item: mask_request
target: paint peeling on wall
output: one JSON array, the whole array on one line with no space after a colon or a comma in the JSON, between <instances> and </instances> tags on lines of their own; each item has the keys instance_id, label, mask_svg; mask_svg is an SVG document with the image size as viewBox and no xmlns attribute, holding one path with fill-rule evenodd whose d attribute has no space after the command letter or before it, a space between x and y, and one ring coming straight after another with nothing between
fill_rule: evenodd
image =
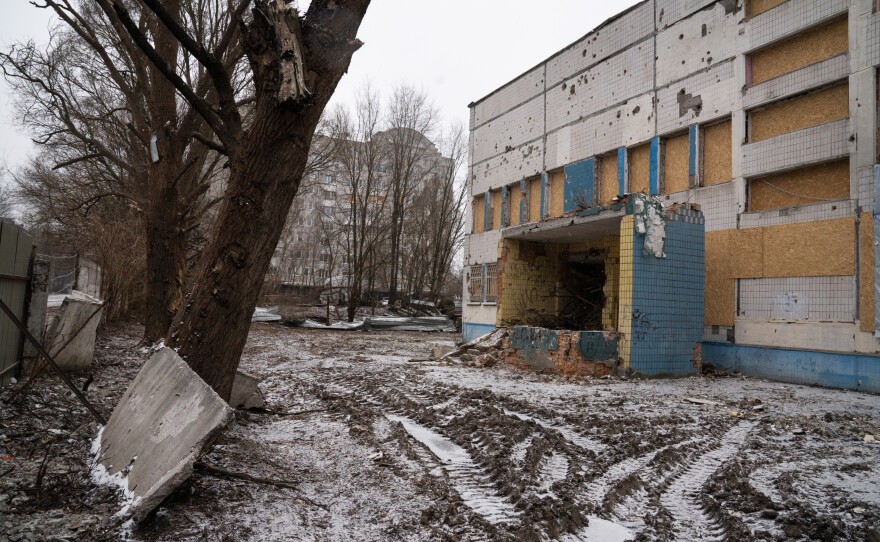
<instances>
[{"instance_id":1,"label":"paint peeling on wall","mask_svg":"<svg viewBox=\"0 0 880 542\"><path fill-rule=\"evenodd\" d=\"M634 194L633 210L636 232L640 235L645 235L644 250L646 255L651 255L657 258L665 258L664 245L666 234L662 203L657 198L651 198L638 194Z\"/></svg>"}]
</instances>

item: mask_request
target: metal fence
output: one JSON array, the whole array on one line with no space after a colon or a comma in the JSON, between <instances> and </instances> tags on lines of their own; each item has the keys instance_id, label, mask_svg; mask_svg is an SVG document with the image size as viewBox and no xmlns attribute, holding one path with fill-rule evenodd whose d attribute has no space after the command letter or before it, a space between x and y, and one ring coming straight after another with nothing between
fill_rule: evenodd
<instances>
[{"instance_id":1,"label":"metal fence","mask_svg":"<svg viewBox=\"0 0 880 542\"><path fill-rule=\"evenodd\" d=\"M0 298L14 313L19 320L24 320L26 303L30 278L30 264L34 249L33 238L26 234L23 230L13 223L0 221ZM0 313L0 385L7 383L15 372L21 358L23 338L20 332L11 320L4 314Z\"/></svg>"}]
</instances>

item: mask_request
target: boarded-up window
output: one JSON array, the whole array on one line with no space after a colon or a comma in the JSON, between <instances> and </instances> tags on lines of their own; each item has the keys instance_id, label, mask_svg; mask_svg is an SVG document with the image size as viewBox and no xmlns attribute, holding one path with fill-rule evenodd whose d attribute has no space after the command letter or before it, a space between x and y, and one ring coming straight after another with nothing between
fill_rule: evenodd
<instances>
[{"instance_id":1,"label":"boarded-up window","mask_svg":"<svg viewBox=\"0 0 880 542\"><path fill-rule=\"evenodd\" d=\"M619 194L618 161L618 153L614 152L599 157L599 192L598 203L603 204L610 202L613 198Z\"/></svg>"},{"instance_id":2,"label":"boarded-up window","mask_svg":"<svg viewBox=\"0 0 880 542\"><path fill-rule=\"evenodd\" d=\"M519 183L514 184L509 186L509 225L516 225L520 224L520 207L522 199L522 194Z\"/></svg>"},{"instance_id":3,"label":"boarded-up window","mask_svg":"<svg viewBox=\"0 0 880 542\"><path fill-rule=\"evenodd\" d=\"M491 224L489 229L498 228L502 227L502 223L501 219L502 213L502 197L501 190L496 190L491 192L491 201L490 205L491 215Z\"/></svg>"},{"instance_id":4,"label":"boarded-up window","mask_svg":"<svg viewBox=\"0 0 880 542\"><path fill-rule=\"evenodd\" d=\"M539 221L541 218L541 180L540 175L532 178L528 181L529 189L529 202L528 221Z\"/></svg>"},{"instance_id":5,"label":"boarded-up window","mask_svg":"<svg viewBox=\"0 0 880 542\"><path fill-rule=\"evenodd\" d=\"M747 9L748 17L753 17L761 13L768 11L773 8L786 2L788 0L747 0Z\"/></svg>"},{"instance_id":6,"label":"boarded-up window","mask_svg":"<svg viewBox=\"0 0 880 542\"><path fill-rule=\"evenodd\" d=\"M473 303L479 303L483 301L482 290L482 265L473 265L469 267L468 288L469 301Z\"/></svg>"},{"instance_id":7,"label":"boarded-up window","mask_svg":"<svg viewBox=\"0 0 880 542\"><path fill-rule=\"evenodd\" d=\"M750 65L750 84L757 84L770 79L796 70L848 51L848 19L844 17L807 30L787 39L769 46L749 55Z\"/></svg>"},{"instance_id":8,"label":"boarded-up window","mask_svg":"<svg viewBox=\"0 0 880 542\"><path fill-rule=\"evenodd\" d=\"M701 127L700 134L702 151L701 155L702 185L709 186L729 182L732 178L732 125L730 119L726 121Z\"/></svg>"},{"instance_id":9,"label":"boarded-up window","mask_svg":"<svg viewBox=\"0 0 880 542\"><path fill-rule=\"evenodd\" d=\"M563 214L564 198L564 187L565 177L563 169L551 173L550 188L550 206L549 215L552 217L561 217Z\"/></svg>"},{"instance_id":10,"label":"boarded-up window","mask_svg":"<svg viewBox=\"0 0 880 542\"><path fill-rule=\"evenodd\" d=\"M662 192L667 193L680 192L689 189L689 134L686 132L682 134L664 139L663 150L663 187Z\"/></svg>"},{"instance_id":11,"label":"boarded-up window","mask_svg":"<svg viewBox=\"0 0 880 542\"><path fill-rule=\"evenodd\" d=\"M485 205L484 200L484 195L478 195L473 200L473 210L472 217L473 215L472 233L481 233L484 229L484 209Z\"/></svg>"},{"instance_id":12,"label":"boarded-up window","mask_svg":"<svg viewBox=\"0 0 880 542\"><path fill-rule=\"evenodd\" d=\"M845 159L824 164L809 166L787 172L759 178L749 179L748 188L749 210L754 211L782 208L846 199L850 196L850 179L849 160Z\"/></svg>"},{"instance_id":13,"label":"boarded-up window","mask_svg":"<svg viewBox=\"0 0 880 542\"><path fill-rule=\"evenodd\" d=\"M849 115L849 91L847 82L807 94L777 102L761 109L749 112L750 141L755 142L798 130L845 118Z\"/></svg>"},{"instance_id":14,"label":"boarded-up window","mask_svg":"<svg viewBox=\"0 0 880 542\"><path fill-rule=\"evenodd\" d=\"M627 191L631 193L642 192L640 193L649 194L650 170L650 143L647 143L628 149L628 186Z\"/></svg>"}]
</instances>

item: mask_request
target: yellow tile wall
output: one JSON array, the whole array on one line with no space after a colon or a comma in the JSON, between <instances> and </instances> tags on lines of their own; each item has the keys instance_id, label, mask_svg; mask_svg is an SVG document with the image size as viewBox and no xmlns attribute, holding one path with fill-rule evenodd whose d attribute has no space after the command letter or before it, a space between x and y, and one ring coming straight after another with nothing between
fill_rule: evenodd
<instances>
[{"instance_id":1,"label":"yellow tile wall","mask_svg":"<svg viewBox=\"0 0 880 542\"><path fill-rule=\"evenodd\" d=\"M619 265L619 292L618 331L621 335L619 340L618 347L621 366L625 368L629 368L631 347L632 307L633 281L632 271L633 265L633 238L634 222L632 214L622 218L620 229L621 233L619 247L620 252Z\"/></svg>"}]
</instances>

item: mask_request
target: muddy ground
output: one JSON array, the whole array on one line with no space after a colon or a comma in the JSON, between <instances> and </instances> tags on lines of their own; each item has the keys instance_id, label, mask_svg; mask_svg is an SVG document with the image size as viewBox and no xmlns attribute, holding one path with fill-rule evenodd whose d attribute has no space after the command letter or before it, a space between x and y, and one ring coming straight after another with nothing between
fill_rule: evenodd
<instances>
[{"instance_id":1,"label":"muddy ground","mask_svg":"<svg viewBox=\"0 0 880 542\"><path fill-rule=\"evenodd\" d=\"M19 382L0 393L0 540L136 540L140 541L409 540L880 540L880 442L865 442L865 434L880 436L880 396L796 386L738 377L698 377L663 381L573 380L495 368L487 369L408 361L425 356L433 346L452 346L455 337L443 334L334 332L254 324L241 367L260 376L272 413L241 411L205 459L206 463L263 478L297 482L296 490L225 478L200 469L141 526L120 525L113 515L119 509L114 491L89 481L89 448L98 428L54 376L42 376L24 392ZM115 327L103 331L88 395L107 415L150 352L137 347L139 328ZM684 402L685 397L710 399L721 404L704 405Z\"/></svg>"}]
</instances>

